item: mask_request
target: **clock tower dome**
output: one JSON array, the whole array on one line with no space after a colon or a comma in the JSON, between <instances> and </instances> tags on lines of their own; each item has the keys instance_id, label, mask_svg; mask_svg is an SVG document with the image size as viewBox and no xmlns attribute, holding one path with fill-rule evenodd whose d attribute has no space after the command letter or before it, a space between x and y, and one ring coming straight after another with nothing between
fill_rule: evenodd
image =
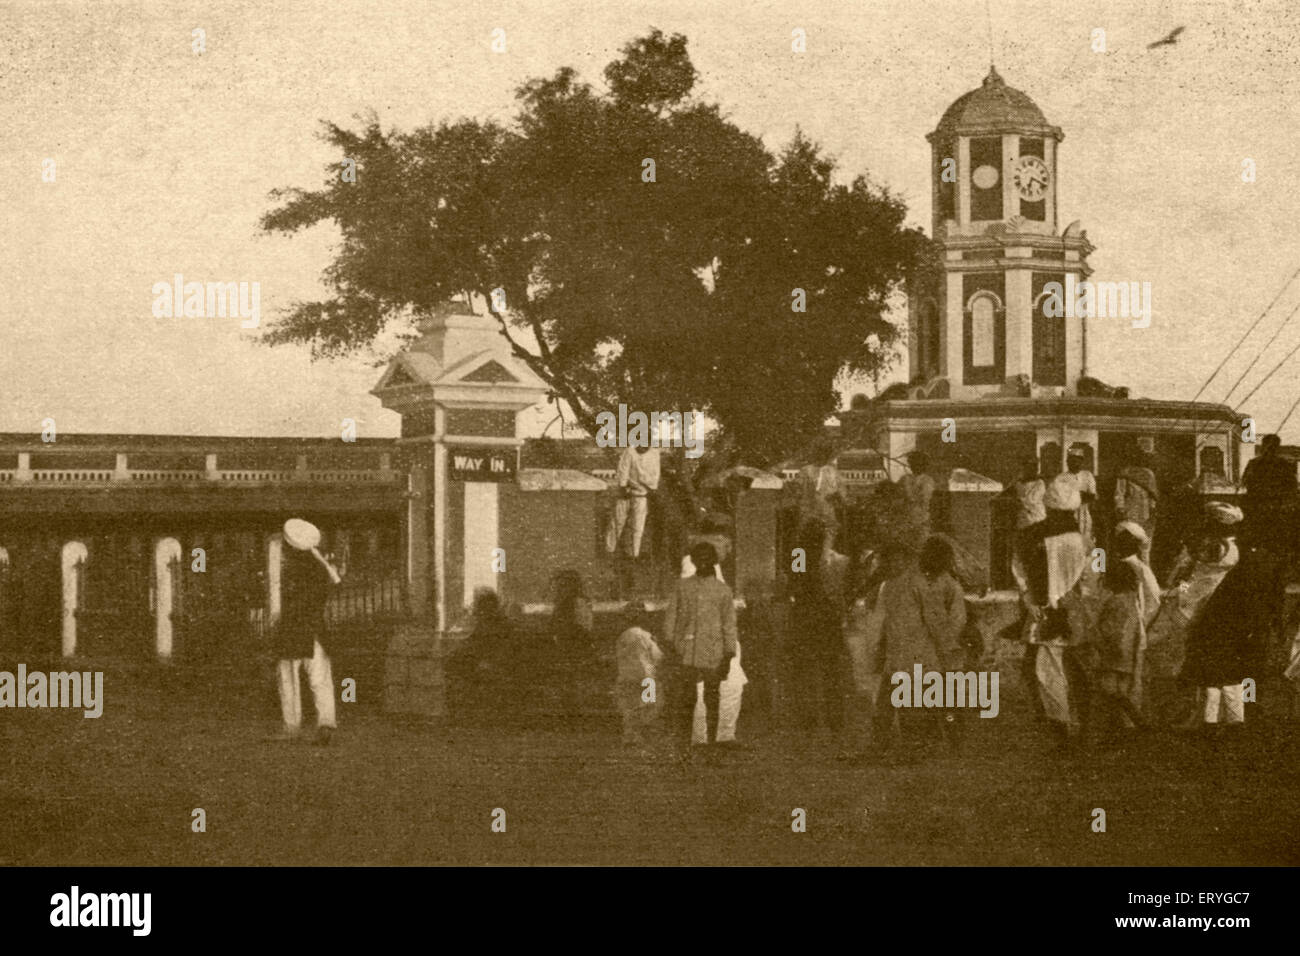
<instances>
[{"instance_id":1,"label":"clock tower dome","mask_svg":"<svg viewBox=\"0 0 1300 956\"><path fill-rule=\"evenodd\" d=\"M1049 123L1028 95L1007 85L992 66L981 86L956 99L927 138L932 148L933 234L940 258L933 270L919 280L909 297L909 365L913 385L946 381L946 395L957 400L1009 394L1042 396L1074 394L1076 380L1086 372L1086 330L1081 319L1047 314L1059 310L1043 308L1053 288L1067 289L1067 274L1077 283L1091 274L1085 258L1092 249L1077 221L1062 231L1057 210L1057 160L1063 132Z\"/></svg>"}]
</instances>

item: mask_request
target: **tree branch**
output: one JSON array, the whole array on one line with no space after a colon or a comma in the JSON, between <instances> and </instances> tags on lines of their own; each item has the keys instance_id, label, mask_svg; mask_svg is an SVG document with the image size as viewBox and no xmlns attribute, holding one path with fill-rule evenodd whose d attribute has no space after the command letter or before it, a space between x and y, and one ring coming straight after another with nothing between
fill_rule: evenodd
<instances>
[{"instance_id":1,"label":"tree branch","mask_svg":"<svg viewBox=\"0 0 1300 956\"><path fill-rule=\"evenodd\" d=\"M505 314L494 309L490 295L485 296L488 311L498 322L498 330L510 345L514 355L522 360L551 387L557 396L567 402L580 422L594 435L598 429L595 419L595 414L590 407L590 400L575 386L553 370L550 364L553 354L546 343L538 322L534 319L529 319L537 338L541 355L535 355L522 346L510 333Z\"/></svg>"}]
</instances>

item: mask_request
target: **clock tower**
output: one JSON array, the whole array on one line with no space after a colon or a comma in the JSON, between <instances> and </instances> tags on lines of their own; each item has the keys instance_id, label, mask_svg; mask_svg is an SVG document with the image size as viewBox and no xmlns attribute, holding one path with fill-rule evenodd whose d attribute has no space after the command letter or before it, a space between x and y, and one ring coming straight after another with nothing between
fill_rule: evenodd
<instances>
[{"instance_id":1,"label":"clock tower","mask_svg":"<svg viewBox=\"0 0 1300 956\"><path fill-rule=\"evenodd\" d=\"M947 110L928 139L932 148L933 234L940 258L933 269L918 281L909 298L909 358L911 382L927 395L964 399L1007 395L1038 396L1073 395L1079 375L1086 374L1086 329L1082 320L1047 314L1057 309L1043 309L1055 282L1064 290L1069 273L1077 283L1091 274L1085 258L1092 248L1077 221L1061 230L1057 206L1057 157L1063 134L1025 93L1008 86L993 67L980 86L960 97Z\"/></svg>"}]
</instances>

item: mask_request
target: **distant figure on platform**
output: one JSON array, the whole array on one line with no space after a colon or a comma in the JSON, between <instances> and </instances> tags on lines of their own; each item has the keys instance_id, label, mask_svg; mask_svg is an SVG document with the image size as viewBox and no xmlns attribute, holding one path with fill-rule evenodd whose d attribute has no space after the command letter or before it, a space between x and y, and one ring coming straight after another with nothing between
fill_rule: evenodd
<instances>
[{"instance_id":1,"label":"distant figure on platform","mask_svg":"<svg viewBox=\"0 0 1300 956\"><path fill-rule=\"evenodd\" d=\"M1261 437L1261 454L1248 463L1242 477L1242 484L1245 489L1243 539L1248 544L1257 544L1278 551L1285 551L1295 546L1291 538L1294 533L1293 523L1297 496L1296 464L1280 455L1281 439L1276 433Z\"/></svg>"},{"instance_id":2,"label":"distant figure on platform","mask_svg":"<svg viewBox=\"0 0 1300 956\"><path fill-rule=\"evenodd\" d=\"M912 521L922 539L929 534L932 520L931 505L936 486L934 478L928 473L930 465L929 457L924 452L914 451L908 457L909 473L902 476L899 480L899 484L906 496Z\"/></svg>"},{"instance_id":3,"label":"distant figure on platform","mask_svg":"<svg viewBox=\"0 0 1300 956\"><path fill-rule=\"evenodd\" d=\"M276 739L294 739L301 731L302 713L299 669L306 671L317 715L317 731L312 743L327 746L336 727L336 716L331 664L321 640L325 625L325 611L332 587L342 580L337 571L319 551L321 532L313 524L294 518L285 522L283 529L284 548L281 559L281 614L273 629L273 637L278 658L277 677L284 727Z\"/></svg>"},{"instance_id":4,"label":"distant figure on platform","mask_svg":"<svg viewBox=\"0 0 1300 956\"><path fill-rule=\"evenodd\" d=\"M660 487L660 448L646 445L625 448L619 460L615 476L615 483L619 493L606 537L606 551L614 555L630 518L631 532L627 553L635 559L640 556L648 509L648 497Z\"/></svg>"},{"instance_id":5,"label":"distant figure on platform","mask_svg":"<svg viewBox=\"0 0 1300 956\"><path fill-rule=\"evenodd\" d=\"M643 748L647 745L650 732L659 711L659 689L657 685L657 666L664 656L649 630L651 618L649 609L644 602L631 602L626 611L627 628L618 636L616 647L617 679L613 694L622 722L622 739L625 746Z\"/></svg>"},{"instance_id":6,"label":"distant figure on platform","mask_svg":"<svg viewBox=\"0 0 1300 956\"><path fill-rule=\"evenodd\" d=\"M799 513L803 521L812 518L819 519L826 527L835 531L839 527L844 504L834 446L830 440L823 438L816 442L812 451L813 462L800 468L797 485L799 497Z\"/></svg>"},{"instance_id":7,"label":"distant figure on platform","mask_svg":"<svg viewBox=\"0 0 1300 956\"><path fill-rule=\"evenodd\" d=\"M721 682L727 677L737 645L736 613L731 589L716 577L716 553L712 545L702 541L691 548L690 557L697 570L695 577L680 579L668 604L664 622L664 637L672 652L677 675L670 692L670 705L677 716L679 744L688 749L692 736L697 683L703 682L708 743L717 741Z\"/></svg>"}]
</instances>

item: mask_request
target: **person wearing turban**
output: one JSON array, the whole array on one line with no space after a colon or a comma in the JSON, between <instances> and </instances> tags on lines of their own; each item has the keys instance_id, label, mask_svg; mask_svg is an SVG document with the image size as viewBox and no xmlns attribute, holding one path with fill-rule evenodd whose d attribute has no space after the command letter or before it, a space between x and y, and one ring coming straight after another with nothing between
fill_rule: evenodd
<instances>
[{"instance_id":1,"label":"person wearing turban","mask_svg":"<svg viewBox=\"0 0 1300 956\"><path fill-rule=\"evenodd\" d=\"M1156 715L1174 723L1182 717L1181 728L1190 729L1201 724L1204 689L1183 686L1178 676L1185 665L1189 630L1198 619L1210 597L1241 558L1235 534L1243 521L1243 511L1234 504L1212 500L1204 506L1202 530L1193 553L1180 563L1173 576L1176 586L1170 613L1163 614L1151 631L1152 650L1149 656L1153 710Z\"/></svg>"},{"instance_id":2,"label":"person wearing turban","mask_svg":"<svg viewBox=\"0 0 1300 956\"><path fill-rule=\"evenodd\" d=\"M274 626L273 636L278 660L277 675L284 727L275 739L292 739L299 735L302 717L299 670L306 671L317 714L318 727L313 743L320 745L328 744L336 726L334 692L330 660L323 644L326 608L333 586L340 583L341 575L319 549L322 535L317 527L302 519L292 518L284 523L282 534L285 547L281 554L281 595L279 616Z\"/></svg>"},{"instance_id":3,"label":"person wearing turban","mask_svg":"<svg viewBox=\"0 0 1300 956\"><path fill-rule=\"evenodd\" d=\"M1190 626L1182 675L1191 684L1201 689L1205 725L1244 723L1244 678L1255 678L1267 670L1269 645L1285 595L1287 562L1283 556L1265 547L1244 548L1239 559L1204 602Z\"/></svg>"},{"instance_id":4,"label":"person wearing turban","mask_svg":"<svg viewBox=\"0 0 1300 956\"><path fill-rule=\"evenodd\" d=\"M1128 670L1131 678L1126 682L1124 691L1128 704L1125 714L1125 721L1132 722L1132 716L1142 712L1145 681L1145 656L1149 641L1148 629L1155 621L1160 612L1163 593L1156 577L1144 558L1150 546L1150 539L1145 529L1138 522L1127 520L1118 524L1112 535L1112 546L1106 560L1123 562L1130 566L1135 587L1125 591L1126 599L1133 601L1136 625L1135 639L1129 653Z\"/></svg>"},{"instance_id":5,"label":"person wearing turban","mask_svg":"<svg viewBox=\"0 0 1300 956\"><path fill-rule=\"evenodd\" d=\"M1077 736L1079 707L1087 682L1074 651L1084 641L1086 619L1081 585L1087 562L1087 551L1076 518L1082 501L1075 477L1066 473L1056 476L1046 488L1043 501L1046 518L1024 529L1011 565L1025 614L1026 669L1036 687L1043 712L1063 748Z\"/></svg>"}]
</instances>

